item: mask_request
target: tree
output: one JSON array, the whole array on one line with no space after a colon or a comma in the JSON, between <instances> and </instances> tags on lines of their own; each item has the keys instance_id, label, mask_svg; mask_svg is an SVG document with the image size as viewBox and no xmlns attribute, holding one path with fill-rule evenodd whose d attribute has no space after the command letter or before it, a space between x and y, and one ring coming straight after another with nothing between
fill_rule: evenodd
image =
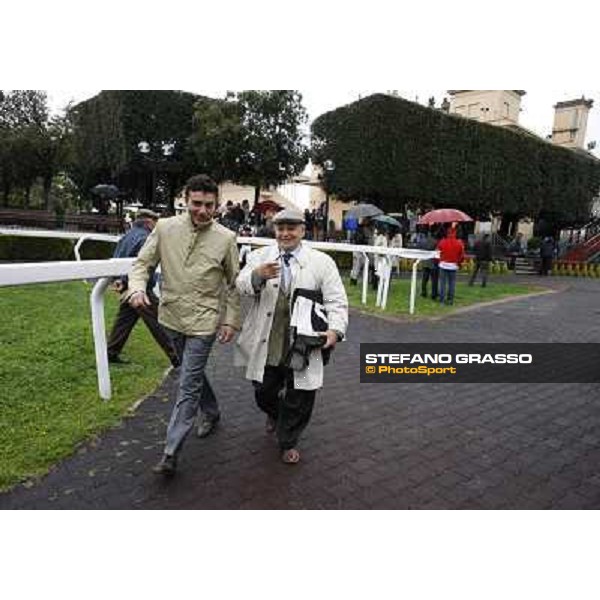
<instances>
[{"instance_id":1,"label":"tree","mask_svg":"<svg viewBox=\"0 0 600 600\"><path fill-rule=\"evenodd\" d=\"M47 97L45 92L34 90L14 90L1 93L0 99L0 178L3 190L3 204L8 205L12 189L21 190L24 194L24 205L28 206L32 187L42 172L47 171L47 166L44 162L44 157L40 152L44 144L49 125L48 116Z\"/></svg>"},{"instance_id":2,"label":"tree","mask_svg":"<svg viewBox=\"0 0 600 600\"><path fill-rule=\"evenodd\" d=\"M98 184L115 184L125 195L148 203L150 197L154 197L153 190L158 191L162 199L172 204L176 191L195 169L194 157L189 147L193 124L193 106L200 96L178 91L104 91L96 96L71 108L69 112L73 125L73 149L74 159L70 172L82 195L89 197L90 189ZM139 151L140 142L146 142L148 151L145 155Z\"/></svg>"},{"instance_id":3,"label":"tree","mask_svg":"<svg viewBox=\"0 0 600 600\"><path fill-rule=\"evenodd\" d=\"M69 170L74 160L73 147L73 136L72 123L68 114L53 117L44 130L40 142L37 146L38 160L40 167L40 174L43 180L43 200L45 208L52 211L56 208L52 203L52 196L51 192L54 180L57 175L62 174L61 180L65 179L65 171Z\"/></svg>"},{"instance_id":4,"label":"tree","mask_svg":"<svg viewBox=\"0 0 600 600\"><path fill-rule=\"evenodd\" d=\"M259 197L262 188L280 184L292 176L301 172L308 160L308 149L305 143L304 128L308 118L299 92L292 90L278 90L258 91L252 90L229 95L215 106L202 101L196 105L193 147L197 159L206 171L221 179L231 179L237 183L252 185L255 189L255 203Z\"/></svg>"},{"instance_id":5,"label":"tree","mask_svg":"<svg viewBox=\"0 0 600 600\"><path fill-rule=\"evenodd\" d=\"M228 180L239 181L241 177L239 158L244 138L242 128L242 110L240 104L235 101L234 95L230 93L225 100L213 100L205 98L196 102L194 114L194 131L192 137L192 145L198 166L200 171L210 174L218 183Z\"/></svg>"},{"instance_id":6,"label":"tree","mask_svg":"<svg viewBox=\"0 0 600 600\"><path fill-rule=\"evenodd\" d=\"M47 96L46 92L38 90L13 90L8 92L3 92L0 98L0 127L12 129L17 129L32 126L43 128L48 120L48 113Z\"/></svg>"}]
</instances>

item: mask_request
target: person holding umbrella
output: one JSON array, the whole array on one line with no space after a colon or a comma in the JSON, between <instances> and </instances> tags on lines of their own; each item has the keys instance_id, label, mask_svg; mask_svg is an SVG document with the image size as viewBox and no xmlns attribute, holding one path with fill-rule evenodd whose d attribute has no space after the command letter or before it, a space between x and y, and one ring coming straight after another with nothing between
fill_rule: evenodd
<instances>
[{"instance_id":1,"label":"person holding umbrella","mask_svg":"<svg viewBox=\"0 0 600 600\"><path fill-rule=\"evenodd\" d=\"M456 237L456 227L458 222L469 222L474 221L468 214L456 209L436 209L423 215L419 220L419 225L428 225L448 223L452 223L445 238L440 241L437 247L440 253L439 266L440 291L439 296L440 303L453 304L454 300L456 280L456 274L464 258L464 244Z\"/></svg>"},{"instance_id":2,"label":"person holding umbrella","mask_svg":"<svg viewBox=\"0 0 600 600\"><path fill-rule=\"evenodd\" d=\"M457 239L456 232L456 225L454 222L447 232L446 237L439 242L437 248L440 253L439 266L440 285L439 294L439 299L441 304L452 305L454 301L456 281L456 275L464 259L464 246L461 240Z\"/></svg>"}]
</instances>

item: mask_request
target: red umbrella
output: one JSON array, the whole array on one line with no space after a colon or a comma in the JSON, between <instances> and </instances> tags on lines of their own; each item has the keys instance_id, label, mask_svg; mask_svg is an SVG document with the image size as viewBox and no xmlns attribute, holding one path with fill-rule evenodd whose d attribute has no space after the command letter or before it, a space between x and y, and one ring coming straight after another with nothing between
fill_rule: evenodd
<instances>
[{"instance_id":1,"label":"red umbrella","mask_svg":"<svg viewBox=\"0 0 600 600\"><path fill-rule=\"evenodd\" d=\"M281 206L272 200L264 200L256 205L257 210L264 214L267 211L277 211L281 210Z\"/></svg>"},{"instance_id":2,"label":"red umbrella","mask_svg":"<svg viewBox=\"0 0 600 600\"><path fill-rule=\"evenodd\" d=\"M419 225L429 225L439 223L464 222L470 222L474 220L465 213L456 209L437 209L427 213L420 218L418 222Z\"/></svg>"}]
</instances>

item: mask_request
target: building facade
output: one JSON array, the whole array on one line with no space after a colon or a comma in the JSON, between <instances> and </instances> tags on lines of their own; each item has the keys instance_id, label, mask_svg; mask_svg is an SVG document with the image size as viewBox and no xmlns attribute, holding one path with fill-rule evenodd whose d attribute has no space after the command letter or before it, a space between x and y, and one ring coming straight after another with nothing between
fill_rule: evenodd
<instances>
[{"instance_id":1,"label":"building facade","mask_svg":"<svg viewBox=\"0 0 600 600\"><path fill-rule=\"evenodd\" d=\"M522 90L447 90L450 97L450 113L457 114L475 120L500 126L518 125L521 108L521 101L526 92Z\"/></svg>"},{"instance_id":2,"label":"building facade","mask_svg":"<svg viewBox=\"0 0 600 600\"><path fill-rule=\"evenodd\" d=\"M588 100L583 97L581 99L559 102L555 106L555 112L554 123L551 140L554 144L570 148L574 148L585 149L585 145L589 112L593 105L593 100Z\"/></svg>"}]
</instances>

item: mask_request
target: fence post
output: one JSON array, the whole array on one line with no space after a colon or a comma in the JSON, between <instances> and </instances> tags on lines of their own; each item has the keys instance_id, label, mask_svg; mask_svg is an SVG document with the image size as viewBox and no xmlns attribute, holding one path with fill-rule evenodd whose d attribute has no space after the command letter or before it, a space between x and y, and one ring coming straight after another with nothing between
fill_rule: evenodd
<instances>
[{"instance_id":1,"label":"fence post","mask_svg":"<svg viewBox=\"0 0 600 600\"><path fill-rule=\"evenodd\" d=\"M417 283L417 273L418 265L421 261L418 259L414 261L412 268L412 279L411 283L410 304L410 309L409 311L412 316L415 310L416 285Z\"/></svg>"},{"instance_id":2,"label":"fence post","mask_svg":"<svg viewBox=\"0 0 600 600\"><path fill-rule=\"evenodd\" d=\"M367 304L367 291L368 287L369 267L369 263L370 263L368 254L366 252L362 252L363 256L365 260L363 270L362 294L362 304Z\"/></svg>"},{"instance_id":3,"label":"fence post","mask_svg":"<svg viewBox=\"0 0 600 600\"><path fill-rule=\"evenodd\" d=\"M392 257L386 254L385 259L385 277L383 285L382 309L385 310L387 305L387 301L388 297L392 271Z\"/></svg>"},{"instance_id":4,"label":"fence post","mask_svg":"<svg viewBox=\"0 0 600 600\"><path fill-rule=\"evenodd\" d=\"M104 313L104 293L110 283L111 278L104 277L98 280L94 286L92 293L90 297L92 317L92 322L99 391L100 397L104 400L109 400L111 397L111 387L110 374L108 360Z\"/></svg>"},{"instance_id":5,"label":"fence post","mask_svg":"<svg viewBox=\"0 0 600 600\"><path fill-rule=\"evenodd\" d=\"M81 261L80 249L82 244L90 237L86 235L82 235L79 239L75 245L74 249L74 253L77 261Z\"/></svg>"}]
</instances>

